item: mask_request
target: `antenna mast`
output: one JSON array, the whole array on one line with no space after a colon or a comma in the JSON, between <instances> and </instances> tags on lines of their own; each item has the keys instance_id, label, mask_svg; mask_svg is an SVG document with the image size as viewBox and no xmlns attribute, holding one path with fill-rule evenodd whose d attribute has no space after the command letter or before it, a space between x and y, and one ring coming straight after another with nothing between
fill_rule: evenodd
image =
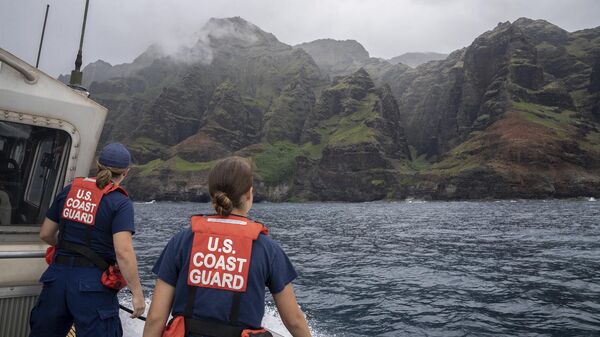
<instances>
[{"instance_id":1,"label":"antenna mast","mask_svg":"<svg viewBox=\"0 0 600 337\"><path fill-rule=\"evenodd\" d=\"M43 26L40 43L36 62L36 68L38 68L39 64L42 47L44 38L45 31L47 20L49 9L49 4L47 4Z\"/></svg>"},{"instance_id":2,"label":"antenna mast","mask_svg":"<svg viewBox=\"0 0 600 337\"><path fill-rule=\"evenodd\" d=\"M86 0L82 29L79 47L75 63L75 69L71 71L70 82L70 86L77 87L81 87L82 81L82 72L80 71L82 63L82 49L85 31L87 17L89 2L89 0Z\"/></svg>"}]
</instances>

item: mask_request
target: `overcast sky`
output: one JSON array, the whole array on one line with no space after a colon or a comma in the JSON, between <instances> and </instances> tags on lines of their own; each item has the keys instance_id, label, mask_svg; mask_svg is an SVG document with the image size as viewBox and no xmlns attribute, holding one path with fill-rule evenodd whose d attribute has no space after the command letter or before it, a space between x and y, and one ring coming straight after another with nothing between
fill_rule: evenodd
<instances>
[{"instance_id":1,"label":"overcast sky","mask_svg":"<svg viewBox=\"0 0 600 337\"><path fill-rule=\"evenodd\" d=\"M225 17L240 16L273 34L281 41L292 45L321 38L356 39L375 57L389 58L409 51L433 51L447 53L468 45L481 33L494 27L500 21L512 21L523 16L536 19L545 19L569 31L600 26L600 1L593 0L353 0L105 0L91 0L84 44L84 65L99 59L115 64L131 61L152 43L157 42L170 48L182 43L189 43L195 33L212 17ZM54 76L63 73L69 73L73 66L78 45L85 0L0 0L0 47L35 65L36 57L46 4L50 4L50 10L40 65L41 69Z\"/></svg>"}]
</instances>

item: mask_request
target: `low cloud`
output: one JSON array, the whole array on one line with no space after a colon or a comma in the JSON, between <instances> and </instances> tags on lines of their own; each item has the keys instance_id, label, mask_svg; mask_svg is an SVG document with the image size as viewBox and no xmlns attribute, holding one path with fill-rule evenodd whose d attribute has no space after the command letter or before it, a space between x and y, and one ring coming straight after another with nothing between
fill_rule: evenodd
<instances>
[{"instance_id":1,"label":"low cloud","mask_svg":"<svg viewBox=\"0 0 600 337\"><path fill-rule=\"evenodd\" d=\"M260 28L240 18L232 18L231 20L227 19L210 19L204 27L193 35L193 42L177 39L170 41L171 46L167 46L164 50L177 60L188 63L196 63L211 64L214 53L214 46L222 40L227 40L229 44L234 44L242 46L250 46L258 41Z\"/></svg>"},{"instance_id":2,"label":"low cloud","mask_svg":"<svg viewBox=\"0 0 600 337\"><path fill-rule=\"evenodd\" d=\"M515 0L435 0L431 1L403 0L306 0L302 1L286 0L224 0L220 1L194 0L165 1L161 0L91 0L84 44L84 64L100 59L115 64L131 61L154 43L160 44L166 52L186 60L200 59L207 63L212 58L211 49L194 49L198 41L205 47L211 44L203 39L202 28L211 17L241 17L276 35L280 41L291 45L320 38L355 39L365 46L372 56L388 58L410 51L427 51L448 52L466 46L477 36L502 21L513 21L522 16L538 19L545 19L570 31L600 26L600 0L533 0L529 1ZM0 1L0 46L31 63L35 62L46 2L51 5L40 67L54 76L71 71L76 55L85 1L45 0ZM215 30L215 35L236 33L223 28Z\"/></svg>"}]
</instances>

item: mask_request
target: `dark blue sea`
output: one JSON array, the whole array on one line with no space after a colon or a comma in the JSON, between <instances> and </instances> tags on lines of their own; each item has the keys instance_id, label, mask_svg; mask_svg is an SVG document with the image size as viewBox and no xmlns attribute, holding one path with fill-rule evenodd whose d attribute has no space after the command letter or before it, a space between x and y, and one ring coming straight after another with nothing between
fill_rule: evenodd
<instances>
[{"instance_id":1,"label":"dark blue sea","mask_svg":"<svg viewBox=\"0 0 600 337\"><path fill-rule=\"evenodd\" d=\"M299 302L315 336L600 336L600 201L578 200L454 202L307 203L257 203L249 215L269 226L271 236L286 250L300 276L294 283ZM135 204L137 232L134 238L144 287L149 298L154 282L151 267L171 236L188 225L189 214L211 212L209 204L159 202ZM282 334L287 334L273 307L271 295L264 324ZM124 322L126 335L137 336L142 329L129 320Z\"/></svg>"}]
</instances>

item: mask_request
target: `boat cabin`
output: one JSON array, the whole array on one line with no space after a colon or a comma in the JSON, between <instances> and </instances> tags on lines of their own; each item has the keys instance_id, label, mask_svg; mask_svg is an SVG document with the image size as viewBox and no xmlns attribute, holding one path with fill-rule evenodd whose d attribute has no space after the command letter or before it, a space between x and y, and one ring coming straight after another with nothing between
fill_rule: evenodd
<instances>
[{"instance_id":1,"label":"boat cabin","mask_svg":"<svg viewBox=\"0 0 600 337\"><path fill-rule=\"evenodd\" d=\"M75 90L53 78L0 48L0 318L0 336L20 337L28 334L29 312L35 304L41 288L38 279L47 266L43 256L47 245L38 238L39 228L50 204L56 194L76 177L88 175L108 110L88 98L86 92Z\"/></svg>"}]
</instances>

